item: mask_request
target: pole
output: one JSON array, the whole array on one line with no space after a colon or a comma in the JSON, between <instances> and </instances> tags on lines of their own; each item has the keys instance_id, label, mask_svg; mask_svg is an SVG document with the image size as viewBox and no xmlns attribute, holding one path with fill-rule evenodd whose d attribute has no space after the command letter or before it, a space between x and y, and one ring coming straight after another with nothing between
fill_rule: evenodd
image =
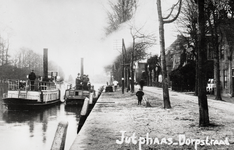
<instances>
[{"instance_id":1,"label":"pole","mask_svg":"<svg viewBox=\"0 0 234 150\"><path fill-rule=\"evenodd\" d=\"M134 93L134 71L133 67L134 63L134 55L135 41L135 37L133 37L133 49L132 53L131 66L131 92Z\"/></svg>"},{"instance_id":2,"label":"pole","mask_svg":"<svg viewBox=\"0 0 234 150\"><path fill-rule=\"evenodd\" d=\"M46 48L44 48L43 55L43 70L44 80L48 80L48 49Z\"/></svg>"},{"instance_id":3,"label":"pole","mask_svg":"<svg viewBox=\"0 0 234 150\"><path fill-rule=\"evenodd\" d=\"M83 68L83 58L81 58L81 80L83 80L84 69Z\"/></svg>"},{"instance_id":4,"label":"pole","mask_svg":"<svg viewBox=\"0 0 234 150\"><path fill-rule=\"evenodd\" d=\"M125 67L124 66L125 63L124 59L125 61L124 52L124 47L125 49L124 44L124 39L122 39L122 55L123 59L122 70L122 80L121 78L122 82L122 94L124 94L124 88L125 84L124 86L125 82L124 84L125 71Z\"/></svg>"}]
</instances>

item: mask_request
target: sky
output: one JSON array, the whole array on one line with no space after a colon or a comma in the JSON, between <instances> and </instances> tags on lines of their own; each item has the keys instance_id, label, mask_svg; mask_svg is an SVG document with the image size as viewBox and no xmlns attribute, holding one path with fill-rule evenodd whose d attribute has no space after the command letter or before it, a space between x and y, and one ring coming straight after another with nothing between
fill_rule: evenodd
<instances>
[{"instance_id":1,"label":"sky","mask_svg":"<svg viewBox=\"0 0 234 150\"><path fill-rule=\"evenodd\" d=\"M10 44L9 51L12 55L21 48L25 47L31 49L37 53L42 54L43 52L43 48L48 48L49 59L54 61L61 66L67 76L71 75L75 77L80 70L80 62L81 58L84 58L84 70L85 74L103 74L103 67L110 64L120 52L121 39L124 39L127 46L131 45L132 39L130 33L130 27L133 23L138 29L143 27L142 32L149 33L158 33L156 0L139 0L138 8L135 17L127 23L123 24L119 30L107 37L105 35L105 26L107 26L107 15L106 11L109 9L108 0L0 0L0 34L4 39L8 39ZM173 32L171 27L166 27L166 33L164 33L170 37L165 39L173 39L165 41L167 47L175 38L171 33ZM155 46L148 51L154 53L159 53L158 44ZM177 0L163 0L162 3L165 8L170 3Z\"/></svg>"}]
</instances>

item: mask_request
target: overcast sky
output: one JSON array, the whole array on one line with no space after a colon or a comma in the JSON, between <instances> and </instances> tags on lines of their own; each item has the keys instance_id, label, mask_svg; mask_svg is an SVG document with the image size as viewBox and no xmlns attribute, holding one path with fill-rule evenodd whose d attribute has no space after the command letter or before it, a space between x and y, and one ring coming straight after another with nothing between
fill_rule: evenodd
<instances>
[{"instance_id":1,"label":"overcast sky","mask_svg":"<svg viewBox=\"0 0 234 150\"><path fill-rule=\"evenodd\" d=\"M104 65L108 65L120 53L115 49L117 44L123 37L126 41L126 45L131 44L131 39L129 27L130 23L134 22L140 27L145 25L145 32L157 32L157 19L156 0L141 0L139 3L139 8L137 12L137 17L129 23L124 24L122 28L117 32L106 38L104 28L106 25L107 20L106 11L108 8L108 0L0 0L0 35L4 38L10 40L10 54L11 54L23 47L31 49L38 53L42 54L44 48L48 48L49 52L49 60L53 60L63 67L63 70L68 74L76 75L80 70L80 58L84 57L85 73L90 74L97 74L101 72ZM167 7L169 0L165 1L163 0L162 3ZM156 49L154 53L158 53Z\"/></svg>"}]
</instances>

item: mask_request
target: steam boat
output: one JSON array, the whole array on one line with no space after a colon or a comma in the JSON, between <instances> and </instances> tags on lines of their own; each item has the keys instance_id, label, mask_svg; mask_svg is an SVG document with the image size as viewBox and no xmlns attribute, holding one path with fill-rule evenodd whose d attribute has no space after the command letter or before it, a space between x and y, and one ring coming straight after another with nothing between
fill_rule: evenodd
<instances>
[{"instance_id":1,"label":"steam boat","mask_svg":"<svg viewBox=\"0 0 234 150\"><path fill-rule=\"evenodd\" d=\"M60 101L60 90L56 88L56 84L53 80L48 78L48 56L47 58L48 53L48 49L44 49L43 65L44 67L44 77L41 81L36 79L34 85L31 84L30 80L25 81L19 80L9 80L8 83L8 92L3 94L3 104L7 106L9 110L10 109L30 109L39 108L47 106L61 102Z\"/></svg>"},{"instance_id":2,"label":"steam boat","mask_svg":"<svg viewBox=\"0 0 234 150\"><path fill-rule=\"evenodd\" d=\"M86 97L89 98L90 94L93 90L93 87L91 87L91 84L90 84L88 75L84 75L83 72L83 58L81 58L81 74L78 73L78 77L76 79L76 84L73 88L72 85L73 84L68 84L67 88L65 92L64 99L66 103L66 105L74 105L81 104L85 101L84 100Z\"/></svg>"}]
</instances>

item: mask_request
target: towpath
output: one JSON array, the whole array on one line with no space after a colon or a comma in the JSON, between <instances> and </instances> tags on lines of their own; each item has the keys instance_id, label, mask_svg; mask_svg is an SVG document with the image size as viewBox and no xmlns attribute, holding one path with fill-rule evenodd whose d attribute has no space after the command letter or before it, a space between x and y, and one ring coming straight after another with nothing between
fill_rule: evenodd
<instances>
[{"instance_id":1,"label":"towpath","mask_svg":"<svg viewBox=\"0 0 234 150\"><path fill-rule=\"evenodd\" d=\"M163 109L162 92L162 88L152 87L144 87L145 96L152 107L146 107L145 103L142 105L137 105L137 99L135 94L128 93L122 94L120 88L117 92L109 93L103 93L97 102L70 149L73 150L81 149L86 150L92 150L96 149L101 150L135 150L142 149L146 150L161 149L213 149L234 149L234 104L221 101L219 101L208 99L209 110L209 114L211 126L202 128L198 126L199 118L199 113L197 101L197 97L187 94L170 91L170 98L172 109ZM123 135L125 137L123 142L122 139Z\"/></svg>"}]
</instances>

